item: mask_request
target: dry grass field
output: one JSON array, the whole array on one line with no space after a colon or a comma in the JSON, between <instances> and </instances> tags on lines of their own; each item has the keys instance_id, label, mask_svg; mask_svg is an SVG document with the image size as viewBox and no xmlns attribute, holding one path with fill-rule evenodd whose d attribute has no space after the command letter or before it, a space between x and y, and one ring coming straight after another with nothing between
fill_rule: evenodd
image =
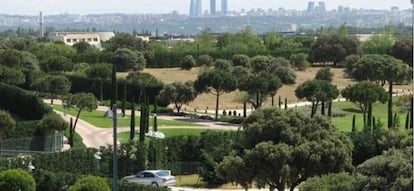
<instances>
[{"instance_id":1,"label":"dry grass field","mask_svg":"<svg viewBox=\"0 0 414 191\"><path fill-rule=\"evenodd\" d=\"M203 68L198 67L189 71L178 68L152 69L146 69L142 72L150 73L167 84L176 81L180 81L195 80L198 74ZM277 104L279 94L282 98L282 99L287 98L289 103L292 103L300 101L296 97L294 92L298 84L300 84L309 79L313 79L317 71L322 68L318 67L312 67L304 71L296 71L297 78L296 80L296 84L292 85L284 85L277 93L275 97L275 104ZM183 107L192 112L194 108L203 110L207 108L212 109L215 107L215 96L208 94L203 94L198 96L195 100L188 105ZM238 102L237 99L238 92L232 92L224 95L220 97L220 109L242 109L242 103ZM345 77L343 68L332 68L331 70L334 74L333 83L340 89L344 88L350 84L355 83L352 79ZM395 86L395 90L396 89L412 90L412 85L406 85L404 86ZM119 73L118 76L121 77L125 77L128 73ZM271 100L269 97L265 104L266 105L271 105Z\"/></svg>"}]
</instances>

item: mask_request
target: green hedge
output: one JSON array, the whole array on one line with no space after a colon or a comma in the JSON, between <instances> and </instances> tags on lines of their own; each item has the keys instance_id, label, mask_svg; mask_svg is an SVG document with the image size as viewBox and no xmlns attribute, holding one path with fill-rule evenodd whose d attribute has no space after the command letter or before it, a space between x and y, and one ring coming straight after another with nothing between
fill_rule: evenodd
<instances>
[{"instance_id":1,"label":"green hedge","mask_svg":"<svg viewBox=\"0 0 414 191\"><path fill-rule=\"evenodd\" d=\"M98 99L100 96L99 84L95 83L93 80L88 78L84 76L76 75L67 75L66 77L70 80L72 85L69 93L77 93L84 92L93 93ZM138 103L141 88L137 85L127 84L127 101L131 102L133 95ZM148 94L150 99L150 103L155 103L154 99L159 93L163 89L163 85L150 85L146 89L146 93ZM110 99L112 95L111 82L105 82L103 86L103 99ZM127 82L124 80L118 80L118 100L122 99L124 95L123 85Z\"/></svg>"},{"instance_id":2,"label":"green hedge","mask_svg":"<svg viewBox=\"0 0 414 191\"><path fill-rule=\"evenodd\" d=\"M42 100L37 97L32 93L17 87L8 85L0 82L0 108L10 111L12 113L14 113L27 120L38 120L42 118L46 114L52 112L52 108L43 103Z\"/></svg>"},{"instance_id":3,"label":"green hedge","mask_svg":"<svg viewBox=\"0 0 414 191\"><path fill-rule=\"evenodd\" d=\"M215 50L207 52L205 51L201 51L193 50L195 51L175 52L165 51L155 52L153 57L147 61L147 68L164 68L181 67L181 59L187 55L191 55L195 58L203 54L207 54L214 58L214 60L219 59L225 59L230 60L234 54L240 54L240 52L236 52L221 50ZM253 52L253 51L244 53L250 57L253 57L259 55L267 55L275 57L283 57L289 59L292 54L303 53L309 54L311 49L305 48L299 48L294 50L285 48L278 48L280 49L270 51L266 50L267 51Z\"/></svg>"}]
</instances>

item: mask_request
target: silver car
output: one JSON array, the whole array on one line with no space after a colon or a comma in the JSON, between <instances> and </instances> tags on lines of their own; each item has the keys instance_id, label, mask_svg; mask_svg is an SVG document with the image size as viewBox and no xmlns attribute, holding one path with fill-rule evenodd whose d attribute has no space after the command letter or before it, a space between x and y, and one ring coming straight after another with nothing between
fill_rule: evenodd
<instances>
[{"instance_id":1,"label":"silver car","mask_svg":"<svg viewBox=\"0 0 414 191\"><path fill-rule=\"evenodd\" d=\"M167 170L147 170L139 172L135 175L127 176L122 178L123 181L131 182L140 184L165 187L172 186L174 186L176 182L175 177L171 175L171 171Z\"/></svg>"}]
</instances>

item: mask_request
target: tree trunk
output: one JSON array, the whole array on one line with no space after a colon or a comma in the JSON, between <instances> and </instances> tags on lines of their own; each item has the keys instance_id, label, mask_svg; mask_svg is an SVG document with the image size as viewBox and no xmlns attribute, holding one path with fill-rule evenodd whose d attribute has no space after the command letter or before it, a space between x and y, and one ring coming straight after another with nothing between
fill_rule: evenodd
<instances>
[{"instance_id":1,"label":"tree trunk","mask_svg":"<svg viewBox=\"0 0 414 191\"><path fill-rule=\"evenodd\" d=\"M331 117L332 117L332 100L328 102L328 116Z\"/></svg>"},{"instance_id":2,"label":"tree trunk","mask_svg":"<svg viewBox=\"0 0 414 191\"><path fill-rule=\"evenodd\" d=\"M321 104L321 115L325 115L325 101L322 101Z\"/></svg>"},{"instance_id":3,"label":"tree trunk","mask_svg":"<svg viewBox=\"0 0 414 191\"><path fill-rule=\"evenodd\" d=\"M287 97L285 97L285 103L284 101L285 109L286 111L288 108L288 102L287 104L288 100L287 102Z\"/></svg>"},{"instance_id":4,"label":"tree trunk","mask_svg":"<svg viewBox=\"0 0 414 191\"><path fill-rule=\"evenodd\" d=\"M81 111L81 109L79 109L77 114L73 128L75 130L77 124Z\"/></svg>"},{"instance_id":5,"label":"tree trunk","mask_svg":"<svg viewBox=\"0 0 414 191\"><path fill-rule=\"evenodd\" d=\"M391 128L393 125L393 119L392 102L392 96L393 82L391 81L389 81L389 87L388 94L389 92L388 108L388 128Z\"/></svg>"},{"instance_id":6,"label":"tree trunk","mask_svg":"<svg viewBox=\"0 0 414 191\"><path fill-rule=\"evenodd\" d=\"M134 101L135 102L134 98L132 98L131 109L131 114L130 129L130 140L133 140L135 137L135 105Z\"/></svg>"},{"instance_id":7,"label":"tree trunk","mask_svg":"<svg viewBox=\"0 0 414 191\"><path fill-rule=\"evenodd\" d=\"M281 96L279 96L279 102L278 103L280 109L281 107L281 103L282 105L281 100Z\"/></svg>"},{"instance_id":8,"label":"tree trunk","mask_svg":"<svg viewBox=\"0 0 414 191\"><path fill-rule=\"evenodd\" d=\"M256 105L255 109L256 111L259 107L260 109L261 104L260 103L260 97L259 92L256 92Z\"/></svg>"},{"instance_id":9,"label":"tree trunk","mask_svg":"<svg viewBox=\"0 0 414 191\"><path fill-rule=\"evenodd\" d=\"M216 96L216 103L215 114L215 118L214 118L216 122L218 119L218 115L219 105L219 101L220 93L217 89Z\"/></svg>"},{"instance_id":10,"label":"tree trunk","mask_svg":"<svg viewBox=\"0 0 414 191\"><path fill-rule=\"evenodd\" d=\"M371 132L372 122L372 103L369 103L368 110L367 122L367 126Z\"/></svg>"},{"instance_id":11,"label":"tree trunk","mask_svg":"<svg viewBox=\"0 0 414 191\"><path fill-rule=\"evenodd\" d=\"M140 118L140 135L139 140L142 142L146 141L145 140L145 126L144 122L145 123L144 119L145 115L144 117L145 113L144 115L145 111L144 104L142 101L141 105Z\"/></svg>"},{"instance_id":12,"label":"tree trunk","mask_svg":"<svg viewBox=\"0 0 414 191\"><path fill-rule=\"evenodd\" d=\"M69 133L69 144L71 148L74 146L74 133L73 129L74 131L73 126L73 118L70 118Z\"/></svg>"},{"instance_id":13,"label":"tree trunk","mask_svg":"<svg viewBox=\"0 0 414 191\"><path fill-rule=\"evenodd\" d=\"M315 102L312 102L311 114L311 118L313 118L314 114L314 110L316 109L314 109L315 105Z\"/></svg>"},{"instance_id":14,"label":"tree trunk","mask_svg":"<svg viewBox=\"0 0 414 191\"><path fill-rule=\"evenodd\" d=\"M272 95L271 100L271 104L273 108L274 105L274 95Z\"/></svg>"},{"instance_id":15,"label":"tree trunk","mask_svg":"<svg viewBox=\"0 0 414 191\"><path fill-rule=\"evenodd\" d=\"M247 103L245 100L243 103L243 117L246 118L247 114Z\"/></svg>"},{"instance_id":16,"label":"tree trunk","mask_svg":"<svg viewBox=\"0 0 414 191\"><path fill-rule=\"evenodd\" d=\"M102 103L103 99L103 82L100 82L100 100Z\"/></svg>"}]
</instances>

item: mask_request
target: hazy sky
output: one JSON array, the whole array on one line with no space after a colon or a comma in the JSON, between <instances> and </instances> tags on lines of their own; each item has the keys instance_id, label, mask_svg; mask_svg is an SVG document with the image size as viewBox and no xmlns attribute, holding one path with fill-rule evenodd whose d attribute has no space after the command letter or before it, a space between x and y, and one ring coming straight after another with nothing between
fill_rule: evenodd
<instances>
[{"instance_id":1,"label":"hazy sky","mask_svg":"<svg viewBox=\"0 0 414 191\"><path fill-rule=\"evenodd\" d=\"M168 13L175 9L181 14L188 14L190 0L0 0L0 13L12 14L37 15L39 11L43 11L45 15L51 14L68 13L88 14L89 13ZM229 10L240 10L244 7L247 11L253 8L262 8L266 9L270 8L275 9L282 7L286 9L293 9L302 10L306 9L308 0L228 0L229 4ZM328 10L336 8L340 5L342 5L354 8L379 9L385 9L389 10L391 6L397 6L401 9L406 9L411 8L410 0L325 0L325 3ZM209 0L203 0L203 10L209 9ZM217 0L217 7L220 8L220 0Z\"/></svg>"}]
</instances>

